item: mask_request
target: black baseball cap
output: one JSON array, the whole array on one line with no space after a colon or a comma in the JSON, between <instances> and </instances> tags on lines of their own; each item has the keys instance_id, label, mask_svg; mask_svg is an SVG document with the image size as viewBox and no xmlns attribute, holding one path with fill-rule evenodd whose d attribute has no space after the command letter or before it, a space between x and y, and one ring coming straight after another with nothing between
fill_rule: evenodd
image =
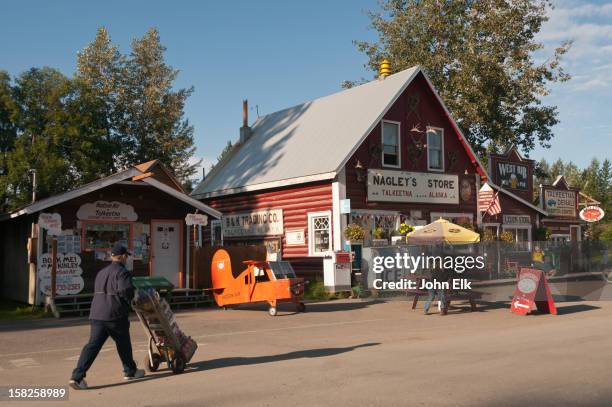
<instances>
[{"instance_id":1,"label":"black baseball cap","mask_svg":"<svg viewBox=\"0 0 612 407\"><path fill-rule=\"evenodd\" d=\"M131 255L131 254L123 244L119 242L116 242L113 247L111 253L112 256L119 256L125 254Z\"/></svg>"}]
</instances>

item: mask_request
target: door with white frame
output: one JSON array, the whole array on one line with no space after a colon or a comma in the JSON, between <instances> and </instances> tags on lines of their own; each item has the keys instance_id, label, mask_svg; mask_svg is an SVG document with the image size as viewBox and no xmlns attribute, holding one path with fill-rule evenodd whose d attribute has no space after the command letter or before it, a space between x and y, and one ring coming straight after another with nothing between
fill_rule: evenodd
<instances>
[{"instance_id":1,"label":"door with white frame","mask_svg":"<svg viewBox=\"0 0 612 407\"><path fill-rule=\"evenodd\" d=\"M182 220L153 220L151 223L151 240L152 252L151 275L156 276L164 277L176 287L179 287L181 282L179 277L181 272L182 258Z\"/></svg>"}]
</instances>

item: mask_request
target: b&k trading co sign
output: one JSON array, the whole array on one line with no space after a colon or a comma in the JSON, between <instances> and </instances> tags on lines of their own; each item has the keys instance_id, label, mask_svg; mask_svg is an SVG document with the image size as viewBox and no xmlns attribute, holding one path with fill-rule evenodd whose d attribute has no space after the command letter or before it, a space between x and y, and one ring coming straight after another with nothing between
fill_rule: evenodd
<instances>
[{"instance_id":1,"label":"b&k trading co sign","mask_svg":"<svg viewBox=\"0 0 612 407\"><path fill-rule=\"evenodd\" d=\"M222 232L224 237L260 236L282 235L284 233L283 214L282 209L265 210L226 215L222 216Z\"/></svg>"},{"instance_id":2,"label":"b&k trading co sign","mask_svg":"<svg viewBox=\"0 0 612 407\"><path fill-rule=\"evenodd\" d=\"M396 171L388 170L370 169L368 172L368 200L373 201L400 202L422 203L455 204L459 204L459 187L458 176L454 175L414 172Z\"/></svg>"}]
</instances>

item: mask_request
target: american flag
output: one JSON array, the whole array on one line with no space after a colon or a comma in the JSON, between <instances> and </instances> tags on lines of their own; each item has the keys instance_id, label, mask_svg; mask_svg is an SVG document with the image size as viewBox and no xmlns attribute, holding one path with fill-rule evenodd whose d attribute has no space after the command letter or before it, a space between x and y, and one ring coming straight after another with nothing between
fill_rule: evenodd
<instances>
[{"instance_id":1,"label":"american flag","mask_svg":"<svg viewBox=\"0 0 612 407\"><path fill-rule=\"evenodd\" d=\"M491 201L487 210L486 209L486 213L492 216L496 215L500 213L501 213L501 207L499 199L499 190L495 195Z\"/></svg>"}]
</instances>

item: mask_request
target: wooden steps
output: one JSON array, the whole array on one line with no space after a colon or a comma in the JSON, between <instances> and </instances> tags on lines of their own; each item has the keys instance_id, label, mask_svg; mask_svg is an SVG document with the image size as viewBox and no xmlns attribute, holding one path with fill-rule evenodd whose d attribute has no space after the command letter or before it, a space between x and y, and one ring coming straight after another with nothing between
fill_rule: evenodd
<instances>
[{"instance_id":1,"label":"wooden steps","mask_svg":"<svg viewBox=\"0 0 612 407\"><path fill-rule=\"evenodd\" d=\"M53 311L54 315L58 318L64 316L88 316L93 298L93 294L79 294L75 295L59 296L55 298L54 303L47 299L47 303ZM185 308L189 307L194 308L201 306L207 306L214 303L213 299L209 292L201 289L174 289L166 299L171 307L175 309Z\"/></svg>"}]
</instances>

